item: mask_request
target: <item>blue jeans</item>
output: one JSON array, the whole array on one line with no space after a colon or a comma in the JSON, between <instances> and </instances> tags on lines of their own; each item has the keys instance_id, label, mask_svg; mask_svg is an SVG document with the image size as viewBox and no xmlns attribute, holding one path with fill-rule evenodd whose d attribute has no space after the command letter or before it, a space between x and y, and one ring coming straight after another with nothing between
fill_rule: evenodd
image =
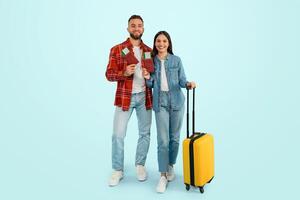
<instances>
[{"instance_id":1,"label":"blue jeans","mask_svg":"<svg viewBox=\"0 0 300 200\"><path fill-rule=\"evenodd\" d=\"M114 117L113 125L112 146L112 168L115 170L123 170L124 166L124 139L126 135L127 125L133 111L135 108L138 122L139 135L137 147L136 151L136 155L135 164L138 165L144 165L146 160L150 142L150 131L152 116L152 110L146 110L145 103L145 92L140 92L142 93L132 94L131 99L130 107L128 111L123 111L121 107L116 107Z\"/></svg>"},{"instance_id":2,"label":"blue jeans","mask_svg":"<svg viewBox=\"0 0 300 200\"><path fill-rule=\"evenodd\" d=\"M170 95L166 92L161 92L160 99L160 108L158 112L155 112L156 123L157 129L157 140L158 148L157 148L159 172L164 173L168 171L168 165L175 165L178 153L180 136L180 132L182 125L183 118L184 112L184 106L178 110L173 110L170 106Z\"/></svg>"}]
</instances>

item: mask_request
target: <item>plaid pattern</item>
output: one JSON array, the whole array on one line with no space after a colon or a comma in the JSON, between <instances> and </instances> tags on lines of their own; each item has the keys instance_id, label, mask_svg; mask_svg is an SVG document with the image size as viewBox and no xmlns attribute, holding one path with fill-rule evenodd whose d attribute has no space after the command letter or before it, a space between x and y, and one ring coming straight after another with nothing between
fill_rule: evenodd
<instances>
[{"instance_id":1,"label":"plaid pattern","mask_svg":"<svg viewBox=\"0 0 300 200\"><path fill-rule=\"evenodd\" d=\"M108 81L117 81L117 88L115 96L115 100L114 105L121 107L124 111L129 110L131 98L133 81L133 76L126 77L123 75L126 69L127 64L126 60L122 56L122 50L128 47L129 51L133 51L133 46L128 38L126 41L111 48L109 58L109 62L107 66L106 74L105 74ZM152 109L152 92L150 88L146 87L145 91L146 95L145 103L146 109ZM141 41L141 48L143 52L151 52L151 48L147 46Z\"/></svg>"}]
</instances>

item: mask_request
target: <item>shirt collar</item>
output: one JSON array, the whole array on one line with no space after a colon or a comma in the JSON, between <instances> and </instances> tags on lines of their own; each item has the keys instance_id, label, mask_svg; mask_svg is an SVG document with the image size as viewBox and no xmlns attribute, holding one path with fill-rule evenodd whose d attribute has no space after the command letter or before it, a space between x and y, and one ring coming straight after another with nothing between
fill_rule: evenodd
<instances>
[{"instance_id":1,"label":"shirt collar","mask_svg":"<svg viewBox=\"0 0 300 200\"><path fill-rule=\"evenodd\" d=\"M132 49L133 47L132 43L130 42L130 38L126 38L128 39L125 41L125 44L127 47ZM140 48L144 50L142 51L146 51L147 49L145 45L141 39Z\"/></svg>"}]
</instances>

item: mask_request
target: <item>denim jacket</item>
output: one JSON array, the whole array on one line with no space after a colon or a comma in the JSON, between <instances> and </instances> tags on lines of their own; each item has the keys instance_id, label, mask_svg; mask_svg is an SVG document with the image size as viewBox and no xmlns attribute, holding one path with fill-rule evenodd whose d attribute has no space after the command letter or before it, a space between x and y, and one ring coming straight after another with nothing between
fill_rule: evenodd
<instances>
[{"instance_id":1,"label":"denim jacket","mask_svg":"<svg viewBox=\"0 0 300 200\"><path fill-rule=\"evenodd\" d=\"M170 103L171 109L175 110L179 110L184 104L185 98L181 88L186 88L186 85L188 81L186 79L185 73L182 64L181 59L177 56L168 53L165 63L166 75L168 84L169 92L171 97L170 99ZM150 79L146 81L146 83L147 87L152 88L153 88L153 109L155 112L159 112L159 109L161 104L160 100L161 84L161 62L157 56L154 58L154 62L155 70L151 75Z\"/></svg>"}]
</instances>

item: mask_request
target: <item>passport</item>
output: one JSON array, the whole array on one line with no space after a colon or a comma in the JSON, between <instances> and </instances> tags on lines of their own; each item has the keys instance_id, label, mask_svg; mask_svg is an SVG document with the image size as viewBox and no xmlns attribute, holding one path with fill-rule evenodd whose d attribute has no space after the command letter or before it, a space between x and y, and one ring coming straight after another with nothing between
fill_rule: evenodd
<instances>
[{"instance_id":1,"label":"passport","mask_svg":"<svg viewBox=\"0 0 300 200\"><path fill-rule=\"evenodd\" d=\"M137 58L135 56L133 52L129 51L129 50L128 48L124 48L122 51L122 57L124 57L128 65L133 64L137 64L139 62Z\"/></svg>"},{"instance_id":2,"label":"passport","mask_svg":"<svg viewBox=\"0 0 300 200\"><path fill-rule=\"evenodd\" d=\"M151 57L151 52L145 52L143 53L142 62L142 66L147 69L148 72L150 73L154 72L154 65L153 61Z\"/></svg>"}]
</instances>

